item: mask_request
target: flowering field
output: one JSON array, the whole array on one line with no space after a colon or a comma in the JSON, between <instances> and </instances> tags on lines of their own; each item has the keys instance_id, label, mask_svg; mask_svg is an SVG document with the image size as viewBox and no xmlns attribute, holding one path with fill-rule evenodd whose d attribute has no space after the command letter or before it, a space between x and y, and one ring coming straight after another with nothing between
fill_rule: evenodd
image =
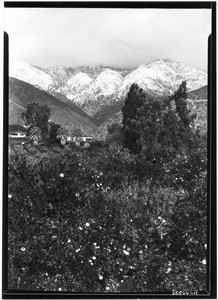
<instances>
[{"instance_id":1,"label":"flowering field","mask_svg":"<svg viewBox=\"0 0 218 300\"><path fill-rule=\"evenodd\" d=\"M180 155L161 163L157 158L150 161L141 156L132 154L128 151L102 146L83 151L71 149L48 148L40 154L21 153L10 155L8 178L9 182L8 191L9 224L8 233L8 288L15 290L41 291L96 292L108 293L121 292L168 292L189 290L205 291L207 287L207 174L206 147L199 147L185 155Z\"/></svg>"}]
</instances>

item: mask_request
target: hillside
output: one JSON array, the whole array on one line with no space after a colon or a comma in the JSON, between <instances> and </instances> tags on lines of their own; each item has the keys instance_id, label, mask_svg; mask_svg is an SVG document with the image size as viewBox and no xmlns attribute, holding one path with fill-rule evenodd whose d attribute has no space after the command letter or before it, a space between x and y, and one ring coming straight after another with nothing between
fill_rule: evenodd
<instances>
[{"instance_id":1,"label":"hillside","mask_svg":"<svg viewBox=\"0 0 218 300\"><path fill-rule=\"evenodd\" d=\"M207 86L204 86L196 90L190 91L187 96L189 98L187 99L199 100L203 99L207 99L208 93L207 89L208 90Z\"/></svg>"},{"instance_id":2,"label":"hillside","mask_svg":"<svg viewBox=\"0 0 218 300\"><path fill-rule=\"evenodd\" d=\"M96 129L96 125L92 122L90 117L75 105L72 103L67 103L58 99L44 91L38 89L30 84L15 78L9 78L9 124L16 123L22 118L20 116L23 110L24 111L28 104L33 102L37 102L41 105L48 105L51 109L51 119L55 122L59 124L63 125L70 129L74 127L74 126L80 128L87 134L92 134L95 129Z\"/></svg>"}]
</instances>

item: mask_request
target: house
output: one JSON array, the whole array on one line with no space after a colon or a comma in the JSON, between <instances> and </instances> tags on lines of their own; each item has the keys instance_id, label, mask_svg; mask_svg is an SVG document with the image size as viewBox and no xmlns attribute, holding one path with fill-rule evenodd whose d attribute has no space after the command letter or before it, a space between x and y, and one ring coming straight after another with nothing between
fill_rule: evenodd
<instances>
[{"instance_id":1,"label":"house","mask_svg":"<svg viewBox=\"0 0 218 300\"><path fill-rule=\"evenodd\" d=\"M72 143L73 140L72 137L68 136L67 139L67 143Z\"/></svg>"},{"instance_id":2,"label":"house","mask_svg":"<svg viewBox=\"0 0 218 300\"><path fill-rule=\"evenodd\" d=\"M91 142L95 140L94 139L93 137L83 137L83 141L87 142Z\"/></svg>"},{"instance_id":3,"label":"house","mask_svg":"<svg viewBox=\"0 0 218 300\"><path fill-rule=\"evenodd\" d=\"M24 127L24 126L17 124L10 124L8 128L9 132L9 138L13 138L18 139L23 138L27 138L27 128Z\"/></svg>"},{"instance_id":4,"label":"house","mask_svg":"<svg viewBox=\"0 0 218 300\"><path fill-rule=\"evenodd\" d=\"M73 139L72 140L76 147L80 147L84 149L86 149L90 147L90 143L95 139L92 137L73 137Z\"/></svg>"},{"instance_id":5,"label":"house","mask_svg":"<svg viewBox=\"0 0 218 300\"><path fill-rule=\"evenodd\" d=\"M26 138L27 136L26 137L27 133L26 132L16 131L12 132L9 133L9 138L19 138L17 139L22 138Z\"/></svg>"}]
</instances>

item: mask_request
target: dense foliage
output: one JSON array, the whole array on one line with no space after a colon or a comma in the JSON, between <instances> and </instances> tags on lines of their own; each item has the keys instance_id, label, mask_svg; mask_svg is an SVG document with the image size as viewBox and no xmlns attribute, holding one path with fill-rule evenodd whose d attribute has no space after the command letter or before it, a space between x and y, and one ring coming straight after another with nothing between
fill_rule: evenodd
<instances>
[{"instance_id":1,"label":"dense foliage","mask_svg":"<svg viewBox=\"0 0 218 300\"><path fill-rule=\"evenodd\" d=\"M180 110L183 104L181 96L177 104L177 113L170 109L172 101L168 99L168 112L161 113L162 106L151 99L144 104L146 98L138 87L133 86L128 94L129 104L124 110L124 145L123 150L115 145L111 147L96 141L91 148L83 151L73 148L50 147L46 151L39 145L37 149L41 154L33 155L28 151L10 156L9 167L9 189L8 194L9 216L9 246L8 289L27 290L82 292L147 292L198 291L207 291L207 158L206 137L190 131L185 119L180 118L180 114L190 117L185 108ZM137 139L133 138L133 132L142 127L129 120L134 119L140 122L140 105L146 106L145 110L158 124L154 131L153 125L146 120L144 129L138 131ZM183 135L177 132L177 139L184 142L182 150L178 143L173 144L171 135L175 134L176 127L172 129L168 122L172 122L185 129ZM148 127L162 149L156 149L154 144L144 135ZM139 101L137 109L131 115L130 108L135 92ZM170 139L169 145L163 135L164 127ZM114 126L109 134L116 133L120 127ZM168 120L172 112L176 120ZM159 125L157 118L162 120Z\"/></svg>"},{"instance_id":2,"label":"dense foliage","mask_svg":"<svg viewBox=\"0 0 218 300\"><path fill-rule=\"evenodd\" d=\"M39 105L39 103L34 102L32 103L27 105L27 107L26 111L21 114L21 116L24 120L26 123L26 125L30 125L30 128L35 127L39 127L43 134L49 133L48 132L49 125L48 121L50 117L51 113L51 109L46 105Z\"/></svg>"}]
</instances>

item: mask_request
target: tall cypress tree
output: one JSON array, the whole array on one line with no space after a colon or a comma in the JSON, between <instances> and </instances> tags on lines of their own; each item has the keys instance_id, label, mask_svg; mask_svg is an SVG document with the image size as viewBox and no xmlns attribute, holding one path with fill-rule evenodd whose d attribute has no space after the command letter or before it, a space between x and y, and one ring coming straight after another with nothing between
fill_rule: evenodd
<instances>
[{"instance_id":1,"label":"tall cypress tree","mask_svg":"<svg viewBox=\"0 0 218 300\"><path fill-rule=\"evenodd\" d=\"M179 117L183 123L184 127L188 127L190 124L191 120L190 115L189 117L190 112L187 107L186 98L187 100L187 92L186 81L183 81L182 83L172 97L175 101L176 106L176 110L178 114Z\"/></svg>"},{"instance_id":2,"label":"tall cypress tree","mask_svg":"<svg viewBox=\"0 0 218 300\"><path fill-rule=\"evenodd\" d=\"M125 103L122 109L123 117L123 121L122 121L124 137L123 143L123 147L128 149L134 153L138 151L137 141L139 138L139 133L137 132L136 121L136 115L137 107L139 104L140 99L139 99L142 94L143 90L136 84L132 84L125 100Z\"/></svg>"}]
</instances>

